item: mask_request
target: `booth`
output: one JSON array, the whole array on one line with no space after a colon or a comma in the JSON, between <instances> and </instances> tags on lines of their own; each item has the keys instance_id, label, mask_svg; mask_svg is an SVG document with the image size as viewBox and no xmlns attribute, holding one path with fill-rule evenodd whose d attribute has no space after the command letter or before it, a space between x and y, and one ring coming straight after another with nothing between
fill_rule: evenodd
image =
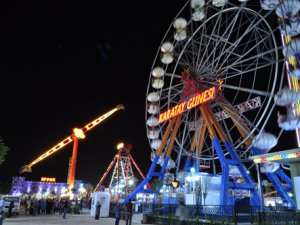
<instances>
[{"instance_id":1,"label":"booth","mask_svg":"<svg viewBox=\"0 0 300 225\"><path fill-rule=\"evenodd\" d=\"M111 197L109 192L95 192L93 193L92 194L91 211L91 216L95 216L96 205L98 201L100 202L101 206L100 213L100 217L109 217L110 198Z\"/></svg>"}]
</instances>

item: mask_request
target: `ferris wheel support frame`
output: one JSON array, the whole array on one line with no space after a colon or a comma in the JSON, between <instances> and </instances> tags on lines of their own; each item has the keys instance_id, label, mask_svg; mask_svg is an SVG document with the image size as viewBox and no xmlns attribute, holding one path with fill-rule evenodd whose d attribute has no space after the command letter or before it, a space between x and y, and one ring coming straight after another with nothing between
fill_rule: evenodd
<instances>
[{"instance_id":1,"label":"ferris wheel support frame","mask_svg":"<svg viewBox=\"0 0 300 225\"><path fill-rule=\"evenodd\" d=\"M292 187L292 182L290 178L286 175L282 169L278 169L275 173L266 173L266 175L277 191L278 194L280 195L284 202L290 204L291 207L295 207L295 204L291 197L286 193L286 189L285 189L280 181L277 176L280 176L283 180L289 184L290 188ZM231 111L231 110L227 108L223 109L228 113L234 122L237 126L237 128L243 139L247 139L247 132L249 135L250 131L243 121L238 121L236 117L236 114ZM259 154L263 154L261 150L253 147L251 142L253 138L252 136L244 142L247 147L250 147L250 151L255 155ZM259 186L260 188L260 180L258 180ZM261 201L263 201L263 197L262 196ZM257 178L260 179L260 176Z\"/></svg>"},{"instance_id":2,"label":"ferris wheel support frame","mask_svg":"<svg viewBox=\"0 0 300 225\"><path fill-rule=\"evenodd\" d=\"M245 168L236 153L233 149L230 143L226 138L226 136L223 132L207 104L205 104L200 106L200 109L203 116L204 120L208 127L208 130L210 130L210 136L213 145L219 158L222 170L221 184L220 201L220 205L229 205L230 203L227 195L229 188L234 189L239 189L250 190L253 195L251 204L255 206L259 206L261 204L259 195L255 186L250 177L247 173ZM244 184L229 181L229 166L236 166L245 182ZM223 150L217 137L217 132L223 143L231 158L232 159L227 159L224 154ZM215 133L214 129L217 131Z\"/></svg>"},{"instance_id":3,"label":"ferris wheel support frame","mask_svg":"<svg viewBox=\"0 0 300 225\"><path fill-rule=\"evenodd\" d=\"M229 189L239 189L250 190L253 195L251 205L260 206L260 197L255 186L239 158L233 150L225 135L208 105L210 103L204 103L199 106L204 121L207 126L208 132L221 164L222 172L221 182L220 203L222 205L230 205L227 193L228 193ZM137 193L141 191L146 183L149 182L152 177L159 177L159 179L163 180L168 162L172 151L175 138L177 134L182 114L181 114L169 119L168 126L163 136L161 144L156 152L156 153L148 173L146 177L125 200L125 203L129 202ZM237 183L229 181L229 166L236 166L240 172L245 182L244 184ZM187 80L183 97L190 95L191 92L199 93L201 91L197 88L194 79ZM163 150L166 146L167 140L170 137L166 152L166 156L164 160L163 165L160 172L155 172L155 169L160 156ZM231 159L227 159L224 154L223 150L217 137L220 137L231 157ZM196 145L196 141L191 147L190 150L194 151ZM199 172L198 162L195 170ZM199 133L195 132L194 141ZM187 74L189 73L186 69L183 73ZM200 140L197 146L202 145ZM189 163L187 158L186 165ZM172 134L170 134L172 130Z\"/></svg>"}]
</instances>

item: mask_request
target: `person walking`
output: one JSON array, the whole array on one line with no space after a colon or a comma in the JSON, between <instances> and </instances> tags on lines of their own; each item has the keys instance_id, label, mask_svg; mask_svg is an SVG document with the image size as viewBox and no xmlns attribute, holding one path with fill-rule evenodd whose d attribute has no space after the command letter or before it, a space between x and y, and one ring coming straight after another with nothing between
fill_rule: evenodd
<instances>
[{"instance_id":1,"label":"person walking","mask_svg":"<svg viewBox=\"0 0 300 225\"><path fill-rule=\"evenodd\" d=\"M115 225L119 225L119 220L120 222L121 216L122 208L120 203L119 202L116 206L115 211L115 216L116 220L115 221Z\"/></svg>"},{"instance_id":2,"label":"person walking","mask_svg":"<svg viewBox=\"0 0 300 225\"><path fill-rule=\"evenodd\" d=\"M64 203L63 204L63 219L66 219L66 216L68 212L69 204L68 199L65 199Z\"/></svg>"},{"instance_id":3,"label":"person walking","mask_svg":"<svg viewBox=\"0 0 300 225\"><path fill-rule=\"evenodd\" d=\"M126 205L126 216L127 214L126 221L126 225L131 225L132 219L132 215L133 217L132 212L133 206L131 202L128 202Z\"/></svg>"},{"instance_id":4,"label":"person walking","mask_svg":"<svg viewBox=\"0 0 300 225\"><path fill-rule=\"evenodd\" d=\"M8 213L8 217L11 217L12 215L12 210L14 207L14 201L12 200L9 205Z\"/></svg>"},{"instance_id":5,"label":"person walking","mask_svg":"<svg viewBox=\"0 0 300 225\"><path fill-rule=\"evenodd\" d=\"M99 201L98 200L96 204L95 215L95 220L99 220L101 208L101 205Z\"/></svg>"}]
</instances>

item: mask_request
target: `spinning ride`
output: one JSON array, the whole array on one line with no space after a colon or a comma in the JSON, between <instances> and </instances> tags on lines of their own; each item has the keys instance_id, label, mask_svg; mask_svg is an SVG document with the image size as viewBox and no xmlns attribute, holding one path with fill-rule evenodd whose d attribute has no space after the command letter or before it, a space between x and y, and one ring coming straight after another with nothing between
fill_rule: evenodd
<instances>
[{"instance_id":1,"label":"spinning ride","mask_svg":"<svg viewBox=\"0 0 300 225\"><path fill-rule=\"evenodd\" d=\"M93 192L100 191L103 183L110 172L113 168L112 176L108 187L111 193L111 202L120 202L120 198L125 195L127 196L130 191L135 188L136 179L137 179L133 172L133 168L132 163L138 172L142 179L145 179L145 177L131 154L132 145L130 144L125 145L123 142L117 145L118 152L113 159L105 172L96 186Z\"/></svg>"},{"instance_id":2,"label":"spinning ride","mask_svg":"<svg viewBox=\"0 0 300 225\"><path fill-rule=\"evenodd\" d=\"M151 70L147 92L146 115L147 133L154 158L146 178L142 183L140 187L154 176L162 179L167 169L176 174L185 173L192 164L198 173L202 166L214 174L221 174L221 180L220 205L227 205L231 204L228 196L229 190L250 190L252 198L251 205L260 205L260 199L255 184L249 175L246 166L249 156L253 153L252 140L265 129L274 109L275 105L273 98L276 92L281 89L285 70L284 57L280 50L283 48L278 30L276 15L270 10L262 9L259 1L203 0L189 0L183 7L173 21L160 45ZM230 169L236 170L243 181L238 183L230 179ZM160 171L156 171L157 163L161 164Z\"/></svg>"},{"instance_id":3,"label":"spinning ride","mask_svg":"<svg viewBox=\"0 0 300 225\"><path fill-rule=\"evenodd\" d=\"M116 112L120 110L124 110L126 108L122 105L117 105L117 106L84 126L84 127L80 129L76 128L73 129L73 134L64 139L41 155L39 156L30 163L27 165L22 166L19 170L20 173L28 172L32 172L32 167L43 160L47 158L51 155L60 150L67 145L73 142L73 146L72 157L69 164L68 178L67 182L69 186L68 188L70 193L72 188L74 187L76 166L78 147L78 139L84 139L85 137L85 133L87 132L115 113Z\"/></svg>"}]
</instances>

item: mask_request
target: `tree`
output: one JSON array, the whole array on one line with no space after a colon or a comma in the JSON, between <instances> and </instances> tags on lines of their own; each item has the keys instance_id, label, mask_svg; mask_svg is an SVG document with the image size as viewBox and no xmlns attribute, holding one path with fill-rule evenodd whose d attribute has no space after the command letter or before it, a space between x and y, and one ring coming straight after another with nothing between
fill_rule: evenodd
<instances>
[{"instance_id":1,"label":"tree","mask_svg":"<svg viewBox=\"0 0 300 225\"><path fill-rule=\"evenodd\" d=\"M2 138L1 136L0 138L0 165L4 163L2 162L5 162L5 157L7 153L10 149L6 146L3 139Z\"/></svg>"}]
</instances>

